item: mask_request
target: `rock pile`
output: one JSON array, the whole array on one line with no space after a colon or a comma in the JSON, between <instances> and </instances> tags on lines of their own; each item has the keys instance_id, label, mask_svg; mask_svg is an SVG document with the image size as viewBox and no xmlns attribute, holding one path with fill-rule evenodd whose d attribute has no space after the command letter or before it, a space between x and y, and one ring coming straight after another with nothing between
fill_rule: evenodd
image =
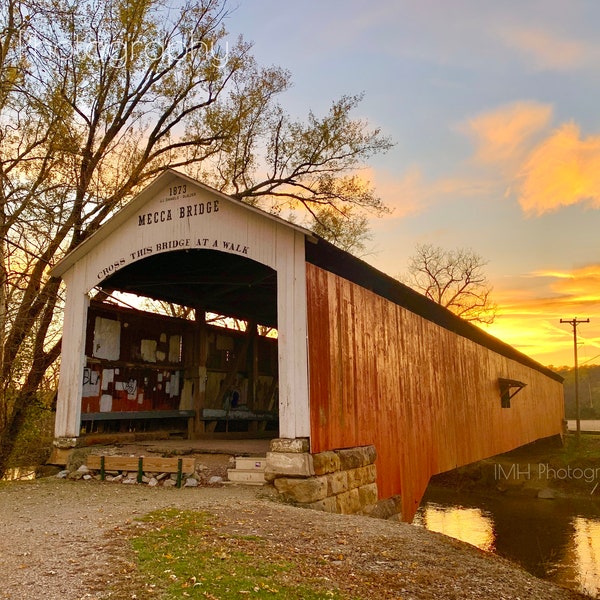
<instances>
[{"instance_id":1,"label":"rock pile","mask_svg":"<svg viewBox=\"0 0 600 600\"><path fill-rule=\"evenodd\" d=\"M137 471L127 471L105 470L104 481L115 483L130 484L143 484L152 487L160 486L165 487L177 487L178 474L165 472L143 472L140 478ZM191 487L220 485L224 481L222 477L213 475L207 466L202 464L197 464L193 473L184 473L181 480L181 487ZM102 480L100 470L90 469L85 463L74 470L65 469L59 472L57 478L73 480Z\"/></svg>"}]
</instances>

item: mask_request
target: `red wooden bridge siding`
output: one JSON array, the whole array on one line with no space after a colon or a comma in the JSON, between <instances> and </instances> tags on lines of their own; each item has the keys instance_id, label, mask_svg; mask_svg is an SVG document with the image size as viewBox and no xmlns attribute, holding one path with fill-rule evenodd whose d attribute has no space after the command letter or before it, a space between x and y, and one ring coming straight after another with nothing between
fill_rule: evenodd
<instances>
[{"instance_id":1,"label":"red wooden bridge siding","mask_svg":"<svg viewBox=\"0 0 600 600\"><path fill-rule=\"evenodd\" d=\"M313 452L374 443L378 452L378 483L381 498L401 493L404 519L411 520L432 475L512 449L534 440L561 433L563 414L563 385L537 370L510 359L421 317L355 284L311 264L307 264L307 294L310 389L311 443ZM498 377L523 381L528 385L512 399L510 408L501 408Z\"/></svg>"}]
</instances>

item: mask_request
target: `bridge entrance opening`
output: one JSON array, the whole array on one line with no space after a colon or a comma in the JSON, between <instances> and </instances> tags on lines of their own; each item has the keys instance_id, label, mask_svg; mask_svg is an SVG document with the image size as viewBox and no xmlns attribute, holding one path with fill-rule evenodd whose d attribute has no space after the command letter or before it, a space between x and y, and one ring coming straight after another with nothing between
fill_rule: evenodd
<instances>
[{"instance_id":1,"label":"bridge entrance opening","mask_svg":"<svg viewBox=\"0 0 600 600\"><path fill-rule=\"evenodd\" d=\"M190 438L220 435L277 437L278 426L277 272L272 268L242 256L214 250L202 249L165 252L139 260L119 270L101 283L88 311L85 352L86 360L81 410L82 429L86 433L117 431L185 430Z\"/></svg>"}]
</instances>

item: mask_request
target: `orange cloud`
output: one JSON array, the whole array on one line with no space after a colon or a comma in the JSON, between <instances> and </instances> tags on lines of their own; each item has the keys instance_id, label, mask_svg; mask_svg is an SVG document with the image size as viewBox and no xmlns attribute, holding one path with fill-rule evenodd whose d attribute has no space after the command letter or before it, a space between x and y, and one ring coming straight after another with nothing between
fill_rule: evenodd
<instances>
[{"instance_id":1,"label":"orange cloud","mask_svg":"<svg viewBox=\"0 0 600 600\"><path fill-rule=\"evenodd\" d=\"M521 276L520 281L527 280L526 284L517 282L516 288L500 290L501 299L497 299L508 310L524 311L528 314L546 313L549 309L565 318L565 312L572 313L574 309L581 315L589 309L600 314L600 264L594 264L569 271L552 270L537 271Z\"/></svg>"},{"instance_id":2,"label":"orange cloud","mask_svg":"<svg viewBox=\"0 0 600 600\"><path fill-rule=\"evenodd\" d=\"M475 157L477 161L488 164L505 163L512 163L523 158L525 153L530 150L534 136L547 127L551 121L553 111L551 105L530 101L523 101L510 104L489 112L483 113L467 122L465 129L474 139L477 147Z\"/></svg>"},{"instance_id":3,"label":"orange cloud","mask_svg":"<svg viewBox=\"0 0 600 600\"><path fill-rule=\"evenodd\" d=\"M538 216L576 203L586 203L593 208L600 208L600 134L582 137L578 125L572 122L564 124L553 130L549 130L553 114L551 105L528 101L521 101L480 114L461 125L461 130L471 136L475 144L474 162L478 164L493 167L495 173L499 173L508 193L515 193L521 207L526 214Z\"/></svg>"},{"instance_id":4,"label":"orange cloud","mask_svg":"<svg viewBox=\"0 0 600 600\"><path fill-rule=\"evenodd\" d=\"M563 38L542 29L520 29L505 30L501 35L508 46L517 50L531 63L534 68L541 70L567 70L579 67L585 63L589 53L584 43Z\"/></svg>"},{"instance_id":5,"label":"orange cloud","mask_svg":"<svg viewBox=\"0 0 600 600\"><path fill-rule=\"evenodd\" d=\"M578 125L569 123L560 127L534 149L524 163L519 175L518 192L519 203L526 213L538 215L580 202L587 202L596 208L600 207L600 136L592 136L582 139Z\"/></svg>"},{"instance_id":6,"label":"orange cloud","mask_svg":"<svg viewBox=\"0 0 600 600\"><path fill-rule=\"evenodd\" d=\"M588 265L588 266L578 269L565 276L563 274L559 275L553 283L551 287L571 304L584 306L590 303L600 305L600 265Z\"/></svg>"},{"instance_id":7,"label":"orange cloud","mask_svg":"<svg viewBox=\"0 0 600 600\"><path fill-rule=\"evenodd\" d=\"M495 323L488 328L489 332L543 363L556 365L573 364L572 330L568 325L560 323L560 319L577 317L590 319L590 323L578 329L578 338L581 342L580 361L596 357L600 352L600 264L594 264L570 271L540 271L524 275L510 287L495 290L495 301L500 305Z\"/></svg>"}]
</instances>

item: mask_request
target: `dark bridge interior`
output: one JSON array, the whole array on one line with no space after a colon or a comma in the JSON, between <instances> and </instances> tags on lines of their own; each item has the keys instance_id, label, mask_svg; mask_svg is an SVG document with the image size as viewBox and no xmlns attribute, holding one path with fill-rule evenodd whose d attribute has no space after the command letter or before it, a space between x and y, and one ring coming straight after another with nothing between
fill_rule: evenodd
<instances>
[{"instance_id":1,"label":"dark bridge interior","mask_svg":"<svg viewBox=\"0 0 600 600\"><path fill-rule=\"evenodd\" d=\"M260 324L272 327L277 327L277 280L276 271L251 259L229 253L206 249L198 250L183 250L160 253L135 262L121 269L101 283L100 287L106 290L118 290L190 307L202 307L207 311L247 320L254 320Z\"/></svg>"}]
</instances>

